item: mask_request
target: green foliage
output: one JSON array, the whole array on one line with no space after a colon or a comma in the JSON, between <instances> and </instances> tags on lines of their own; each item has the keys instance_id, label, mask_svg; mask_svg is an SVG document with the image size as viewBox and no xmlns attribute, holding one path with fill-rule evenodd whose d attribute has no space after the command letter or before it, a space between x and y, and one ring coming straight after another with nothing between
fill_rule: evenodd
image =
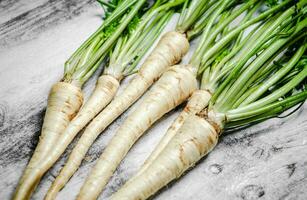
<instances>
[{"instance_id":1,"label":"green foliage","mask_svg":"<svg viewBox=\"0 0 307 200\"><path fill-rule=\"evenodd\" d=\"M141 15L137 14L128 25L126 31L127 34L131 34L137 27L139 23L141 20L140 16Z\"/></svg>"},{"instance_id":2,"label":"green foliage","mask_svg":"<svg viewBox=\"0 0 307 200\"><path fill-rule=\"evenodd\" d=\"M119 24L119 20L117 20L112 22L107 26L106 26L104 30L102 32L100 36L102 40L104 40L108 38L116 31L118 26L119 26L120 22Z\"/></svg>"},{"instance_id":3,"label":"green foliage","mask_svg":"<svg viewBox=\"0 0 307 200\"><path fill-rule=\"evenodd\" d=\"M120 36L124 32L128 25L135 15L137 15L140 9L143 9L146 0L110 0L109 2L101 0L98 0L105 10L106 8L105 17L107 18L97 30L79 47L67 61L64 66L64 75L63 82L73 82L81 87L87 79L91 76L100 65L102 61L106 58L107 54Z\"/></svg>"},{"instance_id":4,"label":"green foliage","mask_svg":"<svg viewBox=\"0 0 307 200\"><path fill-rule=\"evenodd\" d=\"M108 18L115 9L119 4L122 0L111 0L108 2L107 2L103 0L97 0L98 4L99 2L100 4L104 10L105 14L104 19Z\"/></svg>"},{"instance_id":5,"label":"green foliage","mask_svg":"<svg viewBox=\"0 0 307 200\"><path fill-rule=\"evenodd\" d=\"M216 63L218 63L224 59L222 58L224 58L230 53L230 49L227 49L223 51L215 60Z\"/></svg>"},{"instance_id":6,"label":"green foliage","mask_svg":"<svg viewBox=\"0 0 307 200\"><path fill-rule=\"evenodd\" d=\"M271 7L272 7L278 4L278 0L267 0L265 1L268 6Z\"/></svg>"}]
</instances>

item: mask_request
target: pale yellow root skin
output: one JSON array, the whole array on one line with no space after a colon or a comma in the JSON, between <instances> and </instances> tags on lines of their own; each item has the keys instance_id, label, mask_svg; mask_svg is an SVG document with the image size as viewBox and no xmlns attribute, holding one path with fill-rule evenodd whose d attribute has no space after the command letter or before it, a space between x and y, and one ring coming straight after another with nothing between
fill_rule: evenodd
<instances>
[{"instance_id":1,"label":"pale yellow root skin","mask_svg":"<svg viewBox=\"0 0 307 200\"><path fill-rule=\"evenodd\" d=\"M91 120L104 108L107 106L114 97L119 87L119 82L117 79L110 75L101 75L97 81L96 86L93 92L88 100L83 106L80 111L74 119L70 123L65 131L64 138L65 136L64 140L71 137L74 138L76 134L84 128L89 122Z\"/></svg>"},{"instance_id":2,"label":"pale yellow root skin","mask_svg":"<svg viewBox=\"0 0 307 200\"><path fill-rule=\"evenodd\" d=\"M218 134L214 127L204 119L195 115L189 115L188 117L175 136L171 140L155 160L139 175L129 181L110 198L113 200L142 200L146 199L173 180L180 177L185 171L191 167L204 156L210 152L216 145L218 140Z\"/></svg>"},{"instance_id":3,"label":"pale yellow root skin","mask_svg":"<svg viewBox=\"0 0 307 200\"><path fill-rule=\"evenodd\" d=\"M107 75L103 75L98 79L97 84L93 93L85 105L81 109L79 113L75 116L71 122L63 132L58 135L54 144L46 156L40 158L40 162L33 166L29 172L30 173L27 177L29 183L31 182L30 179L39 181L46 171L52 166L65 150L66 148L75 136L95 115L112 100L119 86L119 82L114 78Z\"/></svg>"},{"instance_id":4,"label":"pale yellow root skin","mask_svg":"<svg viewBox=\"0 0 307 200\"><path fill-rule=\"evenodd\" d=\"M142 173L142 171L146 169L156 158L178 131L186 119L189 115L193 115L199 112L206 107L207 107L212 95L209 91L205 90L198 90L194 92L193 93L184 109L180 114L174 121L160 141L154 150L146 160L139 171L138 170L138 174Z\"/></svg>"},{"instance_id":5,"label":"pale yellow root skin","mask_svg":"<svg viewBox=\"0 0 307 200\"><path fill-rule=\"evenodd\" d=\"M119 116L130 106L160 77L163 72L171 66L180 61L182 57L186 54L189 48L189 42L183 34L175 32L167 32L161 39L150 55L145 61L138 72L122 93L119 95L99 114L93 120L87 127L72 152L66 164L61 171L59 175L55 180L48 192L45 198L46 200L50 200L55 198L59 190L61 190L78 168L91 145L101 132Z\"/></svg>"},{"instance_id":6,"label":"pale yellow root skin","mask_svg":"<svg viewBox=\"0 0 307 200\"><path fill-rule=\"evenodd\" d=\"M125 156L132 146L152 124L166 113L173 109L187 99L197 87L197 82L193 73L185 66L174 66L164 73L162 76L146 95L141 103L136 110L132 113L118 130L106 148L91 172L85 183L81 189L77 199L82 200L88 200L97 199L103 189L121 161Z\"/></svg>"},{"instance_id":7,"label":"pale yellow root skin","mask_svg":"<svg viewBox=\"0 0 307 200\"><path fill-rule=\"evenodd\" d=\"M48 156L50 152L58 141L58 139L81 107L83 100L83 96L80 88L74 86L68 83L58 82L52 88L49 95L47 108L42 129L41 135L39 139L39 142L31 159L21 179L14 195L13 199L18 200L22 200L29 199L33 190L34 190L36 185L39 180L39 177L31 177L33 171L38 165L40 161Z\"/></svg>"}]
</instances>

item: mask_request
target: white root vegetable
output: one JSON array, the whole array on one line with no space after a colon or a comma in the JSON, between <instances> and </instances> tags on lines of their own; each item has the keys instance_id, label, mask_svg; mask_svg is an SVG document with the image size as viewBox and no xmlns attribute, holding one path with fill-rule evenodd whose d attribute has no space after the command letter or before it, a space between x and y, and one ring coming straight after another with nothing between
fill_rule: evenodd
<instances>
[{"instance_id":1,"label":"white root vegetable","mask_svg":"<svg viewBox=\"0 0 307 200\"><path fill-rule=\"evenodd\" d=\"M83 200L97 199L99 195L117 167L132 146L152 124L166 113L173 109L187 99L197 87L197 82L194 74L189 66L179 65L173 67L166 71L149 92L147 93L142 102L134 112L128 117L107 146L91 172L85 183L81 189L77 199L85 199Z\"/></svg>"},{"instance_id":2,"label":"white root vegetable","mask_svg":"<svg viewBox=\"0 0 307 200\"><path fill-rule=\"evenodd\" d=\"M205 90L196 90L192 95L188 101L188 102L184 109L180 114L174 121L168 129L164 136L163 136L158 144L154 149L154 150L149 156L141 167L141 168L138 172L138 174L142 173L142 171L146 169L156 158L178 131L186 119L189 115L193 115L199 112L203 109L208 106L209 101L211 97L211 93L209 91Z\"/></svg>"},{"instance_id":3,"label":"white root vegetable","mask_svg":"<svg viewBox=\"0 0 307 200\"><path fill-rule=\"evenodd\" d=\"M13 199L17 200L20 199L20 200L29 199L32 191L34 190L38 180L29 179L30 176L32 176L32 171L36 168L38 163L44 158L47 158L48 155L53 146L58 142L58 139L76 114L81 106L83 101L83 96L80 88L68 83L62 82L57 82L52 88L50 92L48 100L48 104L45 116L41 135L39 139L39 142L31 159L20 181L16 191L14 195Z\"/></svg>"},{"instance_id":4,"label":"white root vegetable","mask_svg":"<svg viewBox=\"0 0 307 200\"><path fill-rule=\"evenodd\" d=\"M91 145L102 131L109 125L139 98L161 75L167 68L180 61L182 57L186 54L189 48L189 43L184 34L172 31L167 33L162 37L157 45L150 55L145 61L138 72L122 93L117 96L101 113L97 115L85 130L72 152L66 164L61 171L59 175L55 180L48 192L45 198L47 200L54 199L59 190L67 183L76 170L77 170Z\"/></svg>"},{"instance_id":5,"label":"white root vegetable","mask_svg":"<svg viewBox=\"0 0 307 200\"><path fill-rule=\"evenodd\" d=\"M108 75L103 75L99 77L94 90L87 102L85 103L76 116L67 127L62 136L61 135L61 140L57 142L57 148L52 151L49 155L47 159L44 159L43 163L46 163L46 160L52 160L57 159L54 155L61 155L65 150L67 146L73 139L81 129L104 108L108 105L115 95L119 87L119 83L118 79L112 76ZM40 165L41 167L44 165Z\"/></svg>"},{"instance_id":6,"label":"white root vegetable","mask_svg":"<svg viewBox=\"0 0 307 200\"><path fill-rule=\"evenodd\" d=\"M113 200L143 200L148 198L164 186L173 180L181 176L185 171L191 167L204 156L210 152L214 148L218 141L218 131L208 122L200 116L190 115L173 138L154 161L141 173L129 181L110 198Z\"/></svg>"},{"instance_id":7,"label":"white root vegetable","mask_svg":"<svg viewBox=\"0 0 307 200\"><path fill-rule=\"evenodd\" d=\"M64 133L65 137L70 136L74 136L93 118L104 108L108 105L115 95L119 87L119 80L116 78L110 75L101 75L97 81L96 86L93 92L88 100L83 106L80 111L68 126Z\"/></svg>"},{"instance_id":8,"label":"white root vegetable","mask_svg":"<svg viewBox=\"0 0 307 200\"><path fill-rule=\"evenodd\" d=\"M33 163L25 174L27 174L26 181L28 185L34 184L39 181L44 174L60 156L65 150L67 146L73 139L78 132L103 108L111 101L115 94L119 86L119 82L114 77L107 75L103 75L98 79L97 84L91 96L87 102L69 124L65 130L61 129L63 131L56 134L52 140L48 136L48 142L54 142L51 144L46 144L42 143L37 146L41 148L43 144L47 147L54 147L52 150L49 148L49 152L45 149L45 154L38 154L37 162ZM63 120L63 122L68 122L67 120ZM40 162L38 165L38 160ZM53 124L49 125L52 126Z\"/></svg>"}]
</instances>

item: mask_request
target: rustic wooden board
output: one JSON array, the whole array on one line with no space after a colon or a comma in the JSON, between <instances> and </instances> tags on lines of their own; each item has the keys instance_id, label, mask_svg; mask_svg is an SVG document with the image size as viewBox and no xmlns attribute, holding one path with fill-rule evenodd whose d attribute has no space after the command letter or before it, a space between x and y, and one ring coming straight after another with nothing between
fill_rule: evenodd
<instances>
[{"instance_id":1,"label":"rustic wooden board","mask_svg":"<svg viewBox=\"0 0 307 200\"><path fill-rule=\"evenodd\" d=\"M63 71L63 63L68 57L80 44L100 24L102 11L99 5L90 0L29 0L25 1L17 0L0 0L0 156L0 199L10 199L20 176L34 149L39 135L46 104L47 94L52 84L61 78ZM246 200L263 199L307 199L307 104L297 113L289 117L281 119L273 119L244 130L231 133L222 137L218 146L210 155L205 158L192 170L179 180L175 181L152 199L184 200L215 199L242 199ZM168 114L153 127L139 140L119 167L100 199L106 199L110 194L118 189L128 178L134 174L180 110L180 108ZM95 143L88 154L80 169L60 194L58 199L73 199L79 189L95 160L100 154L118 127L127 115L128 111L108 128ZM45 176L32 199L42 199L45 193L67 157L71 147L60 160ZM94 77L86 84L84 91L88 96L101 70L98 70Z\"/></svg>"}]
</instances>

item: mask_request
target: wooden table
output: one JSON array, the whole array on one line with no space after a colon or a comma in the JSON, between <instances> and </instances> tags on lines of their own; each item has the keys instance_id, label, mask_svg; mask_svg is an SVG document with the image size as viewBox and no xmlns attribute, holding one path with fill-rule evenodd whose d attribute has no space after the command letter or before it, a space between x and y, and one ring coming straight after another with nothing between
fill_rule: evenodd
<instances>
[{"instance_id":1,"label":"wooden table","mask_svg":"<svg viewBox=\"0 0 307 200\"><path fill-rule=\"evenodd\" d=\"M35 147L39 136L46 104L47 95L52 84L61 78L63 71L63 64L70 54L79 46L81 42L91 34L101 22L102 10L93 0L29 0L25 1L15 0L0 0L0 153L0 199L9 199L12 195L19 178ZM273 200L282 199L307 199L307 108L306 104L298 112L286 118L278 119L273 119L241 131L233 132L222 137L218 146L210 155L205 158L192 170L179 180L174 182L160 192L154 199L181 200L199 200L242 199L246 200L263 199ZM135 145L121 164L100 199L106 199L110 194L118 189L129 177L133 175L181 109L181 108L168 114L151 128ZM104 148L129 111L128 111L102 134L91 148L86 159L79 170L59 195L57 199L73 199L78 191L93 164ZM65 161L73 145L72 145L56 165L46 174L32 199L42 199L49 186ZM90 93L101 70L98 70L94 77L85 85L84 90L87 96Z\"/></svg>"}]
</instances>

